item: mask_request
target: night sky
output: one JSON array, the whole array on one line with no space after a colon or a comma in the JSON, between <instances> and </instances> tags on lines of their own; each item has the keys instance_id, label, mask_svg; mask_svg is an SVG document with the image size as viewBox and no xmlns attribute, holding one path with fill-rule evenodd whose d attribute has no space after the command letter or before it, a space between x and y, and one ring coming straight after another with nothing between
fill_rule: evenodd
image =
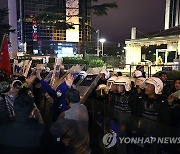
<instances>
[{"instance_id":1,"label":"night sky","mask_svg":"<svg viewBox=\"0 0 180 154\"><path fill-rule=\"evenodd\" d=\"M105 38L109 42L119 42L123 43L125 39L130 39L131 27L136 26L138 31L145 33L154 32L165 29L164 28L164 22L165 4L165 0L99 0L99 2L110 2L114 1L118 3L118 8L116 9L112 9L108 11L108 16L99 16L101 17L94 16L92 19L92 24L94 29L99 29L100 31L100 36Z\"/></svg>"},{"instance_id":2,"label":"night sky","mask_svg":"<svg viewBox=\"0 0 180 154\"><path fill-rule=\"evenodd\" d=\"M138 31L145 33L153 32L158 31L164 29L164 21L165 5L165 1L167 0L99 0L100 3L110 2L114 1L118 3L118 8L116 9L110 9L108 12L108 16L99 16L101 17L93 16L92 19L92 25L94 29L99 29L100 31L100 36L105 38L109 42L119 42L123 43L125 39L130 39L131 27L136 26ZM0 0L0 7L2 7L5 2L4 0Z\"/></svg>"}]
</instances>

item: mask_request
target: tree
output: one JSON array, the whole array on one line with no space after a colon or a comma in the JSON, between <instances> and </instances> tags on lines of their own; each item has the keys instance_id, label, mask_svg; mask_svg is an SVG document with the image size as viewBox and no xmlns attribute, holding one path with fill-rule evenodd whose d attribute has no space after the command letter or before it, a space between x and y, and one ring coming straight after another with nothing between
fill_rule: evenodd
<instances>
[{"instance_id":1,"label":"tree","mask_svg":"<svg viewBox=\"0 0 180 154\"><path fill-rule=\"evenodd\" d=\"M41 5L41 7L39 7L39 10L41 10L41 13L35 16L35 20L40 23L42 24L42 22L44 26L52 26L56 29L66 29L73 28L74 23L66 21L66 15L64 14L58 13L58 9L59 10L67 9L62 5L46 7L46 5L44 5L42 6L41 4L44 4L43 0L34 0L35 4L40 6ZM112 8L116 8L118 7L116 3L115 2L99 4L95 5L91 5L92 1L93 2L98 2L98 0L87 0L88 4L90 4L87 8L88 12L98 16L107 15L108 13L107 14L108 9ZM74 16L80 16L85 18L87 16L83 15L86 12L84 11L83 11L79 14L69 15L69 19L70 18ZM85 4L85 0L81 0L83 1L80 1L82 8L81 7L82 11L85 7L86 8ZM63 5L64 0L51 0L51 2L53 2L62 3ZM66 3L72 3L76 0L66 0ZM68 9L70 9L75 10L80 8L74 8L72 7Z\"/></svg>"},{"instance_id":2,"label":"tree","mask_svg":"<svg viewBox=\"0 0 180 154\"><path fill-rule=\"evenodd\" d=\"M0 44L2 41L3 36L6 32L8 34L10 32L14 32L15 30L16 29L12 29L12 28L13 27L8 24L4 23L5 18L8 14L8 9L6 8L2 8L4 9L0 9Z\"/></svg>"}]
</instances>

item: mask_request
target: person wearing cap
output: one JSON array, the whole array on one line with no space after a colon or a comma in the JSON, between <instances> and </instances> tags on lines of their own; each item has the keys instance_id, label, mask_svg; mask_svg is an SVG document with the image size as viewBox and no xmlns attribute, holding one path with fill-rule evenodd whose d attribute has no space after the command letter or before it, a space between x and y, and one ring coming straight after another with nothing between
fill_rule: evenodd
<instances>
[{"instance_id":1,"label":"person wearing cap","mask_svg":"<svg viewBox=\"0 0 180 154\"><path fill-rule=\"evenodd\" d=\"M52 125L50 129L52 133L55 138L59 138L60 136L60 141L64 143L65 147L65 152L63 153L70 154L90 154L89 138L88 125L88 112L85 106L86 105L80 104L80 95L78 90L74 89L69 89L67 93L67 99L70 105L70 109L69 109L61 114L58 118L56 122L53 124Z\"/></svg>"},{"instance_id":2,"label":"person wearing cap","mask_svg":"<svg viewBox=\"0 0 180 154\"><path fill-rule=\"evenodd\" d=\"M171 115L170 117L171 111L171 105L169 105L165 98L160 94L162 94L163 84L161 80L159 78L155 77L152 77L145 80L145 95L144 95L140 98L139 99L139 110L140 108L139 116L143 118L166 124L169 125L171 122Z\"/></svg>"},{"instance_id":3,"label":"person wearing cap","mask_svg":"<svg viewBox=\"0 0 180 154\"><path fill-rule=\"evenodd\" d=\"M39 79L42 86L45 91L46 92L52 97L54 101L53 106L53 115L52 120L54 121L58 118L59 114L67 110L68 108L66 100L66 94L67 92L72 86L74 79L71 73L67 74L66 78L65 76L65 81L58 86L56 90L52 89L50 85L45 81L41 78L40 71L38 71L37 74L37 78Z\"/></svg>"},{"instance_id":4,"label":"person wearing cap","mask_svg":"<svg viewBox=\"0 0 180 154\"><path fill-rule=\"evenodd\" d=\"M144 77L140 77L136 79L135 80L135 87L138 95L139 94L143 94L144 93L144 89L143 85L146 79Z\"/></svg>"},{"instance_id":5,"label":"person wearing cap","mask_svg":"<svg viewBox=\"0 0 180 154\"><path fill-rule=\"evenodd\" d=\"M97 85L98 86L101 84L105 84L106 86L108 75L108 74L107 70L103 69L100 73L101 77L98 82Z\"/></svg>"},{"instance_id":6,"label":"person wearing cap","mask_svg":"<svg viewBox=\"0 0 180 154\"><path fill-rule=\"evenodd\" d=\"M107 81L107 85L106 85L109 92L108 93L108 101L111 102L113 94L114 92L115 94L116 89L114 83L114 82L117 78L117 76L113 75L115 76L110 77Z\"/></svg>"}]
</instances>

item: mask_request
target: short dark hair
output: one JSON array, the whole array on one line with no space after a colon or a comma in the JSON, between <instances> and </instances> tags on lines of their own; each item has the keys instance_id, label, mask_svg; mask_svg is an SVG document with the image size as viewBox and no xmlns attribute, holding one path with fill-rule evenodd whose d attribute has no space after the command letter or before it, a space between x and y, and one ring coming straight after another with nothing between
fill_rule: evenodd
<instances>
[{"instance_id":1,"label":"short dark hair","mask_svg":"<svg viewBox=\"0 0 180 154\"><path fill-rule=\"evenodd\" d=\"M12 83L12 87L22 86L22 82L19 80L14 80Z\"/></svg>"},{"instance_id":2,"label":"short dark hair","mask_svg":"<svg viewBox=\"0 0 180 154\"><path fill-rule=\"evenodd\" d=\"M175 83L177 80L180 80L180 78L175 78L173 82Z\"/></svg>"},{"instance_id":3,"label":"short dark hair","mask_svg":"<svg viewBox=\"0 0 180 154\"><path fill-rule=\"evenodd\" d=\"M18 94L20 95L25 94L23 95L28 95L28 92L33 90L31 90L31 89L27 87L23 87L23 88L19 90Z\"/></svg>"},{"instance_id":4,"label":"short dark hair","mask_svg":"<svg viewBox=\"0 0 180 154\"><path fill-rule=\"evenodd\" d=\"M122 72L117 72L118 77L119 76L122 76Z\"/></svg>"},{"instance_id":5,"label":"short dark hair","mask_svg":"<svg viewBox=\"0 0 180 154\"><path fill-rule=\"evenodd\" d=\"M25 82L26 80L25 76L20 76L16 79L19 80L22 82Z\"/></svg>"},{"instance_id":6,"label":"short dark hair","mask_svg":"<svg viewBox=\"0 0 180 154\"><path fill-rule=\"evenodd\" d=\"M138 65L137 64L136 69L140 69L142 66L143 65Z\"/></svg>"},{"instance_id":7,"label":"short dark hair","mask_svg":"<svg viewBox=\"0 0 180 154\"><path fill-rule=\"evenodd\" d=\"M15 115L16 113L21 114L23 114L27 116L28 115L29 115L34 107L34 102L33 100L30 96L22 94L18 96L17 96L14 101L14 103Z\"/></svg>"},{"instance_id":8,"label":"short dark hair","mask_svg":"<svg viewBox=\"0 0 180 154\"><path fill-rule=\"evenodd\" d=\"M159 74L159 78L160 77L165 74L166 75L168 74L165 72L160 72Z\"/></svg>"},{"instance_id":9,"label":"short dark hair","mask_svg":"<svg viewBox=\"0 0 180 154\"><path fill-rule=\"evenodd\" d=\"M80 102L80 95L78 90L74 89L69 89L67 93L67 99L70 100L68 101L72 103L76 103Z\"/></svg>"}]
</instances>

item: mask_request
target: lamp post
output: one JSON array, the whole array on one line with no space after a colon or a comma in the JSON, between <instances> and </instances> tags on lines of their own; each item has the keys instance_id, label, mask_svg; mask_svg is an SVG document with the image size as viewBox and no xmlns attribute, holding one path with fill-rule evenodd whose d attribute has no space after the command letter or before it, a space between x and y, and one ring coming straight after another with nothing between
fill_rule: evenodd
<instances>
[{"instance_id":1,"label":"lamp post","mask_svg":"<svg viewBox=\"0 0 180 154\"><path fill-rule=\"evenodd\" d=\"M100 41L102 45L102 50L101 48L102 52L102 58L103 56L103 45L106 40L103 38L102 38L98 41Z\"/></svg>"}]
</instances>

